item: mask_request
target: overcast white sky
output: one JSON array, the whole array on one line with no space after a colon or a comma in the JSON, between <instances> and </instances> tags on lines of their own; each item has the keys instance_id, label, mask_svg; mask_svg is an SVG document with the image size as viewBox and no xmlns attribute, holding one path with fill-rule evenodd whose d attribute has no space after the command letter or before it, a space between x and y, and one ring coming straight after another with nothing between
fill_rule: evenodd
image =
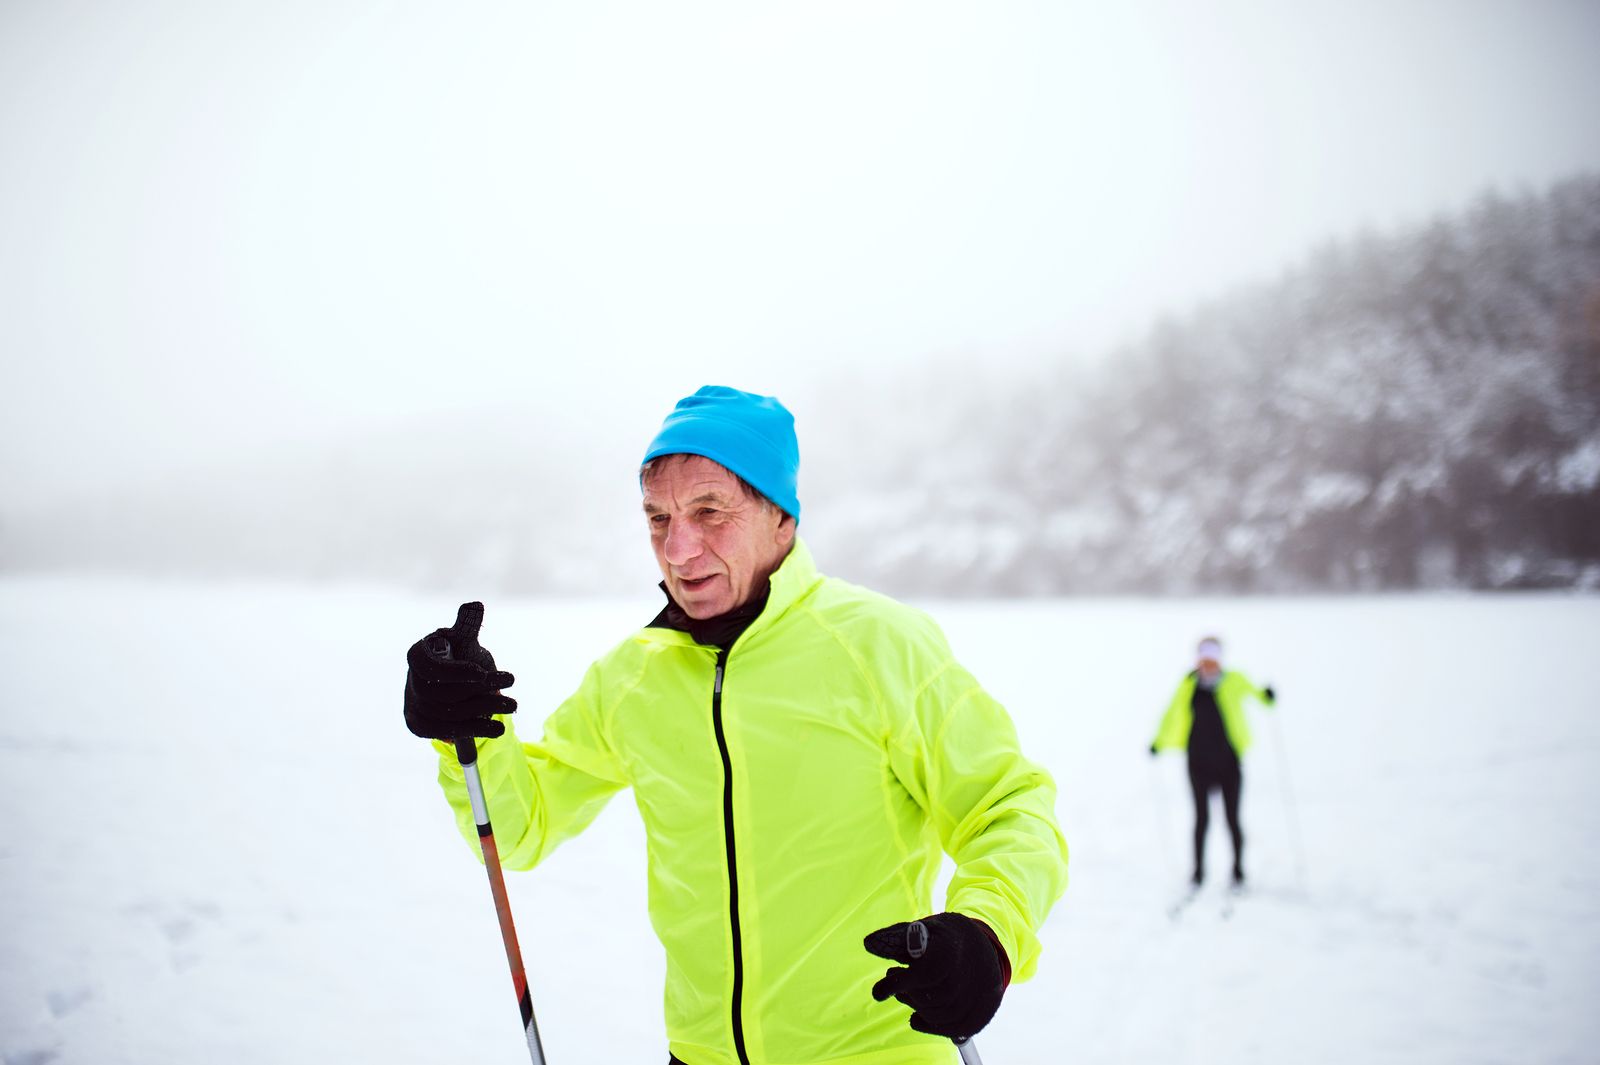
<instances>
[{"instance_id":1,"label":"overcast white sky","mask_svg":"<svg viewBox=\"0 0 1600 1065\"><path fill-rule=\"evenodd\" d=\"M1007 359L1097 355L1154 316L1276 272L1325 237L1456 210L1489 185L1520 191L1600 164L1600 5L1586 0L1345 0L1341 2L978 3L478 4L7 1L0 11L0 495L12 503L105 487L253 449L487 403L614 413L641 444L675 397L711 380L784 394L819 376L963 351Z\"/></svg>"}]
</instances>

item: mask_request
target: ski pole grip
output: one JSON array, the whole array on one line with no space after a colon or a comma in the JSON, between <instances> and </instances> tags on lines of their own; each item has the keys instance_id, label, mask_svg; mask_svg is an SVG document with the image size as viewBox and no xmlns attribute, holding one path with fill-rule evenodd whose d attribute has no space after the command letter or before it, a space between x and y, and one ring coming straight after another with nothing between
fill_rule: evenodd
<instances>
[{"instance_id":1,"label":"ski pole grip","mask_svg":"<svg viewBox=\"0 0 1600 1065\"><path fill-rule=\"evenodd\" d=\"M477 755L475 739L471 736L458 736L453 740L459 764L464 767L476 763ZM435 635L428 638L428 650L442 660L450 660L453 658L448 640L441 636Z\"/></svg>"},{"instance_id":2,"label":"ski pole grip","mask_svg":"<svg viewBox=\"0 0 1600 1065\"><path fill-rule=\"evenodd\" d=\"M913 959L919 959L925 954L928 943L928 934L926 926L921 920L916 920L907 925L907 953Z\"/></svg>"}]
</instances>

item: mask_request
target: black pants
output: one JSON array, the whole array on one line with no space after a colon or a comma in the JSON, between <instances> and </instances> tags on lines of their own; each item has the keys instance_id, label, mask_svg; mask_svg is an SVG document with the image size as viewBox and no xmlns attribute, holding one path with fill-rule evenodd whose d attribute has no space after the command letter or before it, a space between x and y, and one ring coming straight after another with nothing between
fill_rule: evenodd
<instances>
[{"instance_id":1,"label":"black pants","mask_svg":"<svg viewBox=\"0 0 1600 1065\"><path fill-rule=\"evenodd\" d=\"M1243 837L1239 817L1239 806L1242 783L1242 775L1238 760L1204 761L1190 758L1189 773L1195 808L1195 821L1193 847L1195 876L1197 880L1203 875L1205 839L1209 824L1209 796L1214 789L1222 792L1225 814L1233 846L1235 876L1242 876Z\"/></svg>"}]
</instances>

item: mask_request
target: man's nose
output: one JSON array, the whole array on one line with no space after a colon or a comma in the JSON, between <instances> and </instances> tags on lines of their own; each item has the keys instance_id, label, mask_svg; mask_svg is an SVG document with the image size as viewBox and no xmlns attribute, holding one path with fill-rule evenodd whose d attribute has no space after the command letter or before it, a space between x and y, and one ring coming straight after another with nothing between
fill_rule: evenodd
<instances>
[{"instance_id":1,"label":"man's nose","mask_svg":"<svg viewBox=\"0 0 1600 1065\"><path fill-rule=\"evenodd\" d=\"M701 550L702 538L689 522L671 521L669 526L663 547L663 556L670 565L679 566L697 557Z\"/></svg>"}]
</instances>

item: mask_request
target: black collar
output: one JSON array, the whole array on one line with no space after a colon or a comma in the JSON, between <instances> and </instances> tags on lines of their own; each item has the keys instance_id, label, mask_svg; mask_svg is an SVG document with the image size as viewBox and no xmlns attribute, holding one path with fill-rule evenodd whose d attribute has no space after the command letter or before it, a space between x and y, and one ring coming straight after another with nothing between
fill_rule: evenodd
<instances>
[{"instance_id":1,"label":"black collar","mask_svg":"<svg viewBox=\"0 0 1600 1065\"><path fill-rule=\"evenodd\" d=\"M769 599L771 590L769 581L758 597L721 615L704 619L692 619L672 597L665 583L658 584L668 603L648 626L687 632L696 643L728 649L763 611Z\"/></svg>"}]
</instances>

